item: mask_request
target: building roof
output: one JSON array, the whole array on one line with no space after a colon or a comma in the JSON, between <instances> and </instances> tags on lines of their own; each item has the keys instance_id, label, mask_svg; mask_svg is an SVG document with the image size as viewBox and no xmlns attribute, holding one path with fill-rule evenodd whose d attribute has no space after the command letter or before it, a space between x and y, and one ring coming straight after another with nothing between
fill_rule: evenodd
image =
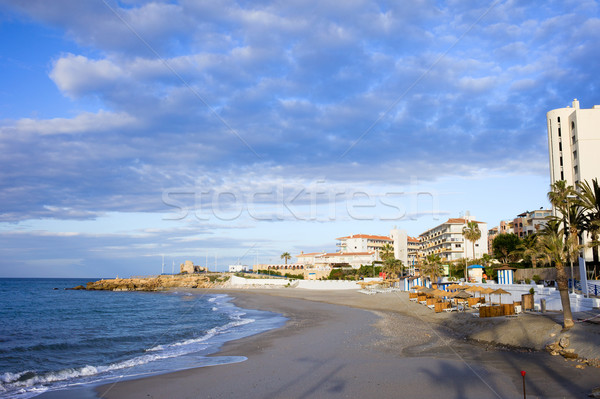
<instances>
[{"instance_id":1,"label":"building roof","mask_svg":"<svg viewBox=\"0 0 600 399\"><path fill-rule=\"evenodd\" d=\"M465 224L470 221L463 218L449 218L446 224ZM484 222L482 222L472 220L475 222L479 224Z\"/></svg>"},{"instance_id":2,"label":"building roof","mask_svg":"<svg viewBox=\"0 0 600 399\"><path fill-rule=\"evenodd\" d=\"M412 237L408 236L407 239L408 242L420 242L418 238L414 237Z\"/></svg>"},{"instance_id":3,"label":"building roof","mask_svg":"<svg viewBox=\"0 0 600 399\"><path fill-rule=\"evenodd\" d=\"M393 241L390 237L386 236L371 235L363 234L356 234L352 235L338 238L335 240L344 240L352 238L361 238L374 240L378 240Z\"/></svg>"},{"instance_id":4,"label":"building roof","mask_svg":"<svg viewBox=\"0 0 600 399\"><path fill-rule=\"evenodd\" d=\"M343 252L330 253L326 253L322 254L323 257L327 257L344 256L357 256L372 255L376 253L372 251L370 252L347 252L341 253Z\"/></svg>"},{"instance_id":5,"label":"building roof","mask_svg":"<svg viewBox=\"0 0 600 399\"><path fill-rule=\"evenodd\" d=\"M312 253L302 253L298 255L295 256L297 257L314 256L316 255L323 254L323 252L314 252Z\"/></svg>"}]
</instances>

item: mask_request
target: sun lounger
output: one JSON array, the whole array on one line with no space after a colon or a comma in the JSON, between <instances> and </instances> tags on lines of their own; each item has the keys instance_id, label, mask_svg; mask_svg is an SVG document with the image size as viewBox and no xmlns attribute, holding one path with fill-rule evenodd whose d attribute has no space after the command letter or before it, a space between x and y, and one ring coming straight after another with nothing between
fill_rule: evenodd
<instances>
[{"instance_id":1,"label":"sun lounger","mask_svg":"<svg viewBox=\"0 0 600 399\"><path fill-rule=\"evenodd\" d=\"M457 307L450 307L443 310L446 312L450 312L459 310L457 308Z\"/></svg>"}]
</instances>

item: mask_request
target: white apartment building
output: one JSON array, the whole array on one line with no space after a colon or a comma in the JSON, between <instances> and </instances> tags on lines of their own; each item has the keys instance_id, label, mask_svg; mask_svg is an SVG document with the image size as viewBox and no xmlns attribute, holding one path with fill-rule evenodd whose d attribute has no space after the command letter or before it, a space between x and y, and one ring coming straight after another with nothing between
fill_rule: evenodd
<instances>
[{"instance_id":1,"label":"white apartment building","mask_svg":"<svg viewBox=\"0 0 600 399\"><path fill-rule=\"evenodd\" d=\"M466 241L462 234L463 229L466 225L468 221L474 221L473 217L467 215L465 218L450 218L446 222L426 231L419 236L421 247L420 254L424 257L430 254L436 254L442 258L442 260L451 261L465 258L465 256L469 259L473 259L473 245L471 241ZM487 223L476 221L481 232L481 238L475 242L475 258L479 258L488 253L488 232Z\"/></svg>"},{"instance_id":2,"label":"white apartment building","mask_svg":"<svg viewBox=\"0 0 600 399\"><path fill-rule=\"evenodd\" d=\"M361 265L371 265L373 261L378 260L378 254L374 251L363 251L361 252L340 252L328 253L324 252L304 253L297 255L298 260L296 264L314 268L322 268L326 266L331 266L347 264L356 269L360 268Z\"/></svg>"},{"instance_id":3,"label":"white apartment building","mask_svg":"<svg viewBox=\"0 0 600 399\"><path fill-rule=\"evenodd\" d=\"M590 109L580 109L579 102L576 98L572 103L572 107L561 108L552 110L547 113L548 134L551 183L564 179L568 185L576 186L580 182L586 180L591 183L592 178L600 178L600 128L600 105L595 105Z\"/></svg>"},{"instance_id":4,"label":"white apartment building","mask_svg":"<svg viewBox=\"0 0 600 399\"><path fill-rule=\"evenodd\" d=\"M552 110L547 113L547 120L551 184L564 179L568 184L576 187L579 182L587 181L591 184L592 179L600 177L600 105L595 105L590 109L581 109L578 100L574 99L571 106ZM584 253L587 260L591 259L591 249L587 248ZM589 241L589 237L584 236L584 245ZM552 211L556 214L556 210Z\"/></svg>"},{"instance_id":5,"label":"white apartment building","mask_svg":"<svg viewBox=\"0 0 600 399\"><path fill-rule=\"evenodd\" d=\"M357 234L338 238L337 246L340 252L347 253L365 252L374 251L378 253L386 244L393 245L393 239L389 237L384 236L361 234Z\"/></svg>"}]
</instances>

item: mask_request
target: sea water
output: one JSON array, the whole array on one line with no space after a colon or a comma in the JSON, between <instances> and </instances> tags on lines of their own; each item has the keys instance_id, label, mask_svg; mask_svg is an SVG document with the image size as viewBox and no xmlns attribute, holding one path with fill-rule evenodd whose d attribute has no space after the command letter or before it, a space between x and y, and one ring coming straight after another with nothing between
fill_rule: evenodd
<instances>
[{"instance_id":1,"label":"sea water","mask_svg":"<svg viewBox=\"0 0 600 399\"><path fill-rule=\"evenodd\" d=\"M120 292L64 290L96 279L0 279L0 398L29 398L50 390L70 388L88 384L95 384L202 366L244 361L245 357L232 357L206 356L216 352L224 342L255 334L282 326L286 318L270 312L243 309L233 305L226 294L196 294L173 291L164 293L146 292Z\"/></svg>"}]
</instances>

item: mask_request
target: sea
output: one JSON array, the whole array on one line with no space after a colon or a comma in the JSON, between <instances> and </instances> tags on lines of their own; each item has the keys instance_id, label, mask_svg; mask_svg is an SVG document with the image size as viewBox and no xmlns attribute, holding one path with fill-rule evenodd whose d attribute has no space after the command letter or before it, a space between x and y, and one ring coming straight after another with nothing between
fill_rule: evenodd
<instances>
[{"instance_id":1,"label":"sea","mask_svg":"<svg viewBox=\"0 0 600 399\"><path fill-rule=\"evenodd\" d=\"M66 289L98 279L32 279L0 278L0 398L31 398L45 392L63 389L78 389L119 380L137 378L185 369L244 361L246 357L218 356L218 350L225 342L256 334L282 326L286 320L283 316L270 312L240 308L231 303L231 297L223 294L192 293L188 291L150 292L121 292L70 290Z\"/></svg>"}]
</instances>

